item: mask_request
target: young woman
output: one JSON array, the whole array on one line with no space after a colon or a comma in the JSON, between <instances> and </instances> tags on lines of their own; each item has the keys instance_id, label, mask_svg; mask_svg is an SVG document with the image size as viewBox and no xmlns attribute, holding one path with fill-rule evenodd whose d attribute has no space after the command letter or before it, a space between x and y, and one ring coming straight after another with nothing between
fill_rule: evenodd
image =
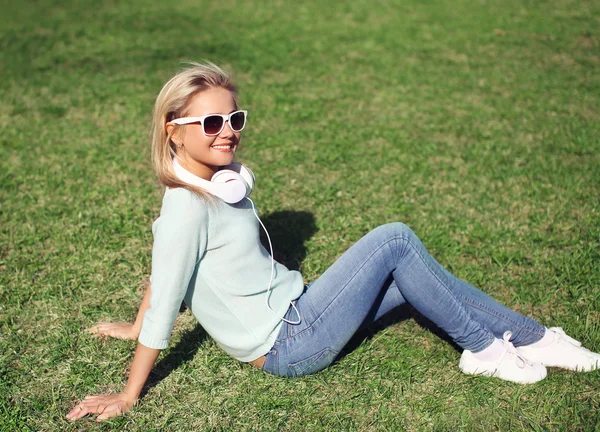
<instances>
[{"instance_id":1,"label":"young woman","mask_svg":"<svg viewBox=\"0 0 600 432\"><path fill-rule=\"evenodd\" d=\"M464 350L458 365L463 372L494 377L520 383L534 383L546 377L546 366L586 371L600 367L600 355L588 351L558 328L550 329L501 305L484 293L449 273L427 251L415 234L405 224L393 223L381 226L363 237L334 263L322 276L308 286L304 285L301 275L274 261L259 241L260 224L249 196L254 180L252 173L233 161L248 114L239 108L236 89L225 72L211 63L193 65L174 76L163 88L156 100L153 117L153 160L159 180L166 188L160 215L153 225L152 275L135 323L99 323L91 333L139 341L134 357L128 382L122 393L87 397L66 416L73 421L89 414L98 414L97 421L124 413L135 403L161 350L166 347L183 300L209 335L230 355L274 375L296 377L318 372L330 364L357 330L372 323L385 313L407 302L443 330Z\"/></svg>"}]
</instances>

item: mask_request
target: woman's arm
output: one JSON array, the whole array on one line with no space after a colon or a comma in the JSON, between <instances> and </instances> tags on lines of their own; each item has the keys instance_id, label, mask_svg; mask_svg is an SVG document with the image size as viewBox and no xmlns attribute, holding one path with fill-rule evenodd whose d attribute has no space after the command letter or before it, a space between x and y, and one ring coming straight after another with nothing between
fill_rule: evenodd
<instances>
[{"instance_id":1,"label":"woman's arm","mask_svg":"<svg viewBox=\"0 0 600 432\"><path fill-rule=\"evenodd\" d=\"M208 216L208 209L204 202L192 195L188 191L176 189L165 195L160 216L153 225L154 242L152 252L152 287L149 286L141 305L135 323L127 324L126 336L136 336L139 342L134 357L128 382L125 388L121 393L110 395L88 396L73 409L66 417L71 420L76 420L88 414L98 414L98 421L121 414L129 410L137 400L153 366L161 350L169 345L170 336L182 302L187 292L190 281L202 255L206 252L209 231ZM99 325L96 334L109 334L100 332ZM110 336L119 335L118 331Z\"/></svg>"},{"instance_id":2,"label":"woman's arm","mask_svg":"<svg viewBox=\"0 0 600 432\"><path fill-rule=\"evenodd\" d=\"M145 312L150 308L151 286L151 283L149 282L143 299L137 314L136 319L133 325L133 328L135 332L135 338L137 339L141 330L144 316Z\"/></svg>"},{"instance_id":3,"label":"woman's arm","mask_svg":"<svg viewBox=\"0 0 600 432\"><path fill-rule=\"evenodd\" d=\"M144 385L155 362L161 350L149 348L139 343L138 344L134 357L128 382L123 392L117 394L88 396L75 407L66 417L72 421L77 420L88 414L99 414L96 421L99 421L122 414L129 410L135 403L139 397Z\"/></svg>"},{"instance_id":4,"label":"woman's arm","mask_svg":"<svg viewBox=\"0 0 600 432\"><path fill-rule=\"evenodd\" d=\"M149 283L134 323L116 322L101 322L87 330L90 334L94 334L100 336L108 336L119 339L136 340L140 333L145 312L150 308L151 283Z\"/></svg>"}]
</instances>

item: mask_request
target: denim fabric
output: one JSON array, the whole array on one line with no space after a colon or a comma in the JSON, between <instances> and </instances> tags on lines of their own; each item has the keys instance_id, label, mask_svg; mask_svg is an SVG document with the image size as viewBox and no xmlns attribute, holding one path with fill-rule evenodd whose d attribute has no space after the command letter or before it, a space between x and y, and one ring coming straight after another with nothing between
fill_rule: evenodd
<instances>
[{"instance_id":1,"label":"denim fabric","mask_svg":"<svg viewBox=\"0 0 600 432\"><path fill-rule=\"evenodd\" d=\"M503 306L484 293L449 273L430 255L416 235L403 223L393 223L378 227L363 237L345 253L319 278L307 287L295 303L301 318L300 324L283 323L276 342L267 355L263 370L274 375L296 377L315 373L330 365L357 330L370 324L387 312L407 302L419 312L443 330L462 348L478 352L490 345L495 337L500 338L509 329L513 334L511 341L515 346L528 345L544 337L545 328L537 322ZM294 322L298 317L293 307L286 314L286 320Z\"/></svg>"}]
</instances>

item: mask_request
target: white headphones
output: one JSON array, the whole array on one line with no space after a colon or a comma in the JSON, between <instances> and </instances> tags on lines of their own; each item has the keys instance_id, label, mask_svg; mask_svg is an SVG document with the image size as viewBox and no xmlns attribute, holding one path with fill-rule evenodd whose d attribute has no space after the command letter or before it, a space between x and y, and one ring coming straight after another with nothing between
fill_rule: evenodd
<instances>
[{"instance_id":1,"label":"white headphones","mask_svg":"<svg viewBox=\"0 0 600 432\"><path fill-rule=\"evenodd\" d=\"M210 181L201 178L191 173L181 166L176 156L173 160L173 167L176 175L183 181L192 185L197 186L218 197L227 203L234 204L239 202L250 195L253 189L255 182L255 178L253 173L250 169L239 163L233 163L226 166L214 174Z\"/></svg>"}]
</instances>

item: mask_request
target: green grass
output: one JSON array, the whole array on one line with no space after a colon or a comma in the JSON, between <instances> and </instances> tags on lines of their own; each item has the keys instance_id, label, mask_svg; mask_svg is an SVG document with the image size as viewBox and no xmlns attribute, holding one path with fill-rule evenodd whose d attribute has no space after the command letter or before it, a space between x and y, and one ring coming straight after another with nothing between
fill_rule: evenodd
<instances>
[{"instance_id":1,"label":"green grass","mask_svg":"<svg viewBox=\"0 0 600 432\"><path fill-rule=\"evenodd\" d=\"M591 349L600 351L600 7L594 1L373 1L161 2L157 1L99 2L38 0L20 4L3 2L0 22L0 430L306 430L599 430L600 422L599 372L580 374L551 370L547 380L528 387L459 373L459 352L412 319L401 320L356 342L357 347L323 373L296 380L274 378L225 356L186 312L179 318L171 348L163 353L143 401L125 416L97 425L90 419L72 425L63 418L76 401L90 393L122 390L135 343L97 340L81 331L101 319L132 320L150 270L151 224L159 213L161 194L150 167L148 135L152 103L159 89L184 60L209 59L234 69L250 122L239 155L256 173L258 182L254 197L274 235L275 249L290 265L300 267L307 281L317 278L346 248L371 229L390 220L408 223L442 264L500 300L548 325L560 325Z\"/></svg>"}]
</instances>

